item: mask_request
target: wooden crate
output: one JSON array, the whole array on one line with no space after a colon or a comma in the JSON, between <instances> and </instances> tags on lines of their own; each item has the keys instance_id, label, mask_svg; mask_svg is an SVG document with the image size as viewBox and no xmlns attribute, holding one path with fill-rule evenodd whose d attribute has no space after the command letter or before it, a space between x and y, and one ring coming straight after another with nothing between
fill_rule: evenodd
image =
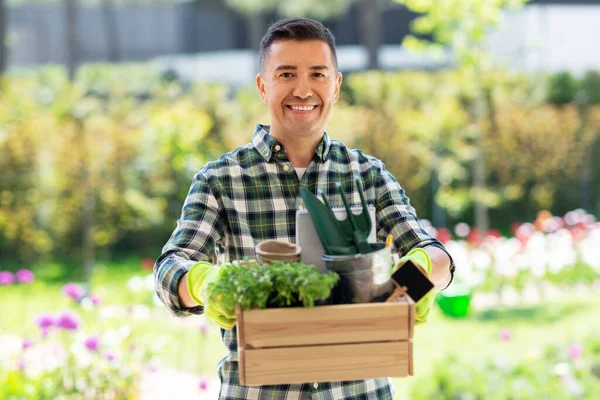
<instances>
[{"instance_id":1,"label":"wooden crate","mask_svg":"<svg viewBox=\"0 0 600 400\"><path fill-rule=\"evenodd\" d=\"M237 316L240 383L247 386L294 383L338 381L385 377L405 377L413 374L413 351L414 303L405 295L394 302L324 306L309 308L290 308L238 311Z\"/></svg>"}]
</instances>

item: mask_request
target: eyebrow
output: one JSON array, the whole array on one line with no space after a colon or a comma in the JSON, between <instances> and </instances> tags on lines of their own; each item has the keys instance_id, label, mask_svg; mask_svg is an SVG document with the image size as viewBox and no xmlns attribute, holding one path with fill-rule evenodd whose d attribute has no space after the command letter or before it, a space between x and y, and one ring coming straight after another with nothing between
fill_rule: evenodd
<instances>
[{"instance_id":1,"label":"eyebrow","mask_svg":"<svg viewBox=\"0 0 600 400\"><path fill-rule=\"evenodd\" d=\"M291 65L280 65L275 68L275 71L286 70L295 70L299 69L295 66ZM308 69L313 70L325 70L330 69L325 65L315 65L317 66L312 66Z\"/></svg>"}]
</instances>

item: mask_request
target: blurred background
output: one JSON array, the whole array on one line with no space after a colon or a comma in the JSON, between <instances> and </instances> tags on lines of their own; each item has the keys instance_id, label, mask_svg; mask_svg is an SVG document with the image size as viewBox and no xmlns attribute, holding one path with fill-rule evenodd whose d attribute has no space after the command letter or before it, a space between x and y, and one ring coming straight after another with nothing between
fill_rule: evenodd
<instances>
[{"instance_id":1,"label":"blurred background","mask_svg":"<svg viewBox=\"0 0 600 400\"><path fill-rule=\"evenodd\" d=\"M344 76L342 95L327 129L331 136L382 159L407 192L429 231L447 245L458 267L453 286L439 295L430 321L415 331L415 377L394 380L397 399L591 399L600 397L600 223L600 51L600 0L201 0L0 0L0 399L162 399L168 396L217 399L216 362L226 354L216 327L201 317L172 319L153 293L152 265L173 230L194 173L208 161L250 140L255 123L268 123L268 115L254 88L258 43L271 22L285 16L308 16L322 21L337 37L339 64Z\"/></svg>"}]
</instances>

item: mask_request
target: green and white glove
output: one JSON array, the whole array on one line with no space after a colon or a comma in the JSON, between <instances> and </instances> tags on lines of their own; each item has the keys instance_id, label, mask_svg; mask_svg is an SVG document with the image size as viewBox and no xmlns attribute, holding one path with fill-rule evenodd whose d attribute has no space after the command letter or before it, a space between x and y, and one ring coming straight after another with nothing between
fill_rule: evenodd
<instances>
[{"instance_id":1,"label":"green and white glove","mask_svg":"<svg viewBox=\"0 0 600 400\"><path fill-rule=\"evenodd\" d=\"M208 302L207 288L210 283L218 281L224 269L214 266L207 262L198 262L191 267L187 276L188 291L191 297L198 303L204 307L204 313L208 319L223 328L228 330L232 329L236 322L236 316L235 309L225 309L218 301L214 302Z\"/></svg>"},{"instance_id":2,"label":"green and white glove","mask_svg":"<svg viewBox=\"0 0 600 400\"><path fill-rule=\"evenodd\" d=\"M408 261L412 262L416 265L422 268L428 277L431 275L432 266L429 254L423 248L414 248L398 261L393 270L395 271ZM415 312L415 322L418 324L426 322L430 310L436 296L436 292L433 288L422 298L416 303Z\"/></svg>"}]
</instances>

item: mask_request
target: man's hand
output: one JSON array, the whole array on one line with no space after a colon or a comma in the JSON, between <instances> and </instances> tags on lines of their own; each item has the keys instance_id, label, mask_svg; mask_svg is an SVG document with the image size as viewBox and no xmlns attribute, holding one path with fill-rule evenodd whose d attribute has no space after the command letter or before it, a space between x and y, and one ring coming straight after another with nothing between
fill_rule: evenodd
<instances>
[{"instance_id":1,"label":"man's hand","mask_svg":"<svg viewBox=\"0 0 600 400\"><path fill-rule=\"evenodd\" d=\"M186 283L189 297L194 302L200 305L204 306L204 313L208 319L225 329L232 329L236 322L236 318L235 309L225 309L218 301L208 302L207 289L209 284L218 280L224 269L216 267L207 262L200 262L193 265L185 276Z\"/></svg>"},{"instance_id":2,"label":"man's hand","mask_svg":"<svg viewBox=\"0 0 600 400\"><path fill-rule=\"evenodd\" d=\"M422 269L425 274L429 277L431 276L432 268L432 263L428 252L421 248L414 248L398 261L393 270L395 271L403 266L408 261L410 261ZM415 312L415 320L417 324L426 322L431 307L435 299L436 294L435 290L431 290L416 303Z\"/></svg>"}]
</instances>

